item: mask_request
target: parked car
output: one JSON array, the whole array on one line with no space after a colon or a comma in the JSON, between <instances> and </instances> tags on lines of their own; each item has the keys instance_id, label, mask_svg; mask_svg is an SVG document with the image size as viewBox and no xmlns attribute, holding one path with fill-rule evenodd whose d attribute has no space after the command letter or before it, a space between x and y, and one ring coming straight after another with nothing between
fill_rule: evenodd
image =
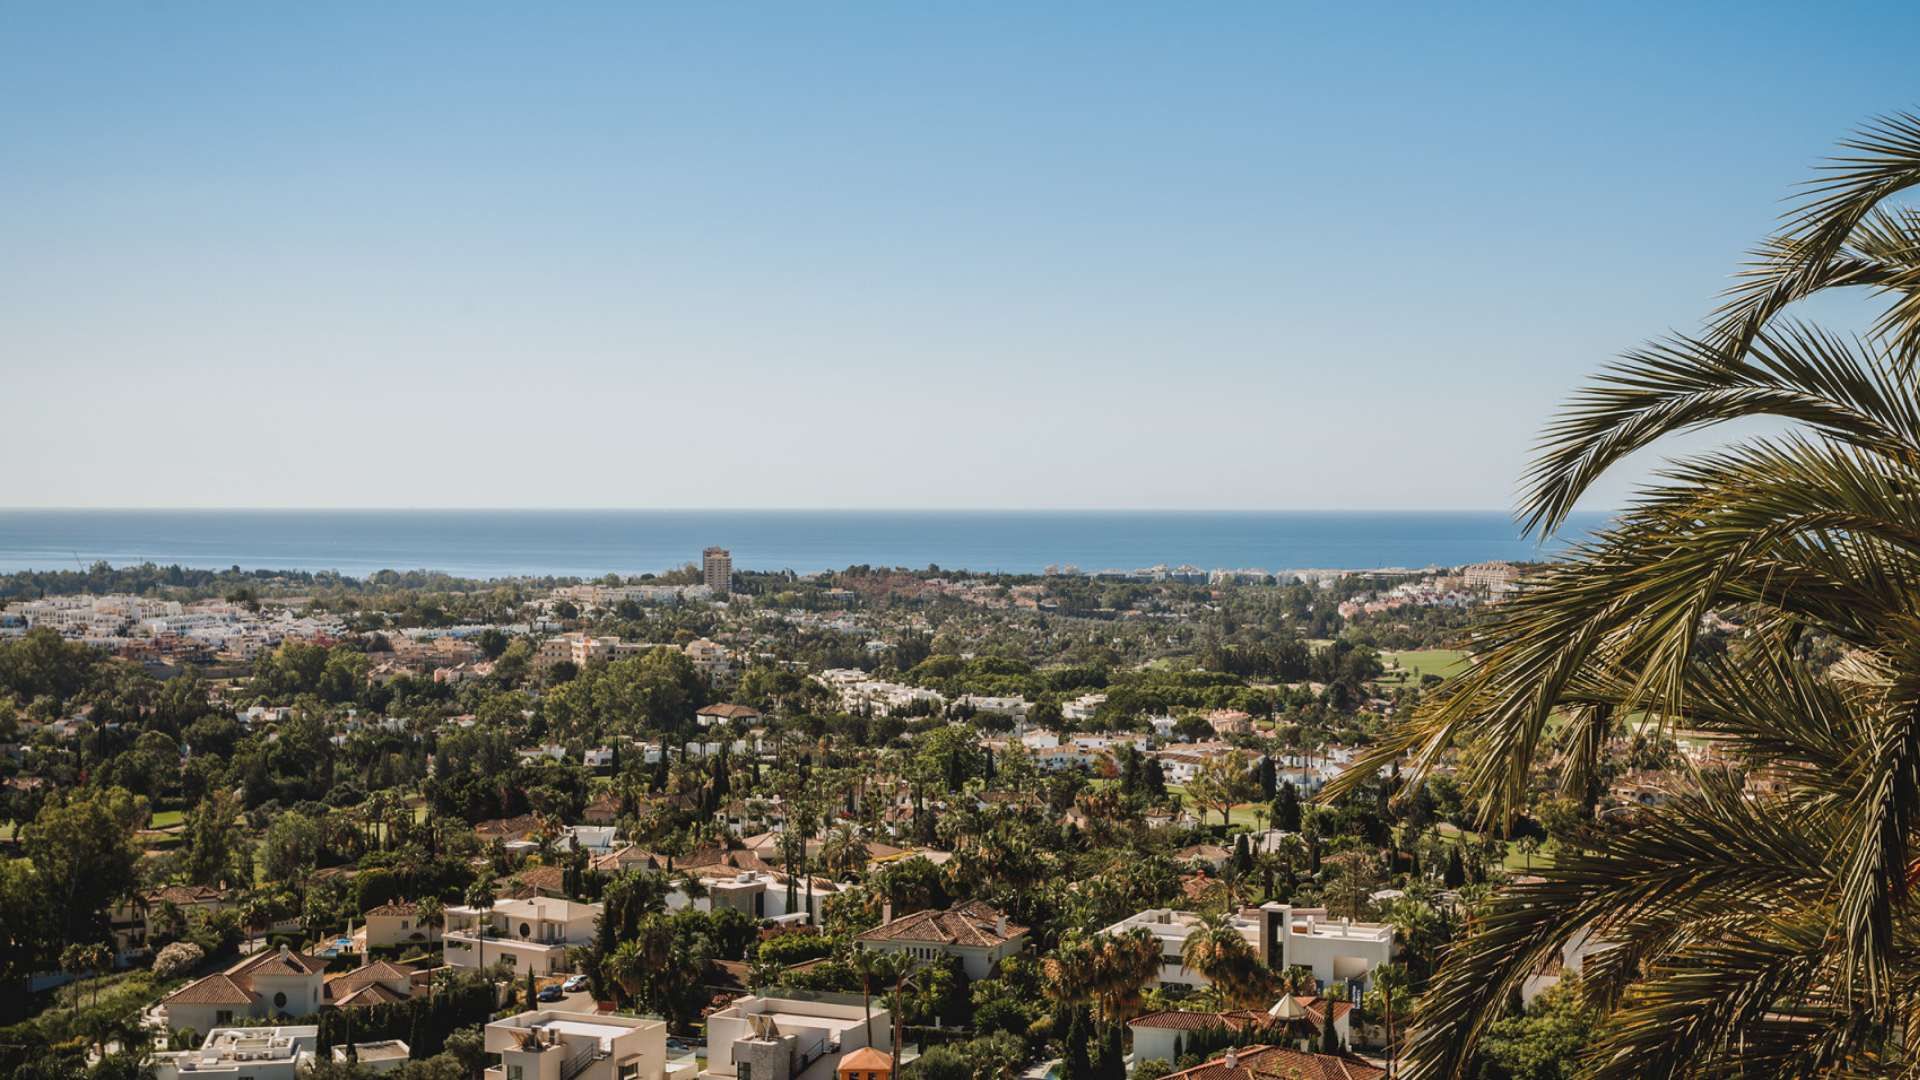
<instances>
[{"instance_id":1,"label":"parked car","mask_svg":"<svg viewBox=\"0 0 1920 1080\"><path fill-rule=\"evenodd\" d=\"M561 984L550 984L538 990L537 999L542 1002L556 1002L561 1000L565 994Z\"/></svg>"},{"instance_id":2,"label":"parked car","mask_svg":"<svg viewBox=\"0 0 1920 1080\"><path fill-rule=\"evenodd\" d=\"M590 985L590 981L585 974L575 974L566 979L562 986L565 993L571 994L586 991Z\"/></svg>"}]
</instances>

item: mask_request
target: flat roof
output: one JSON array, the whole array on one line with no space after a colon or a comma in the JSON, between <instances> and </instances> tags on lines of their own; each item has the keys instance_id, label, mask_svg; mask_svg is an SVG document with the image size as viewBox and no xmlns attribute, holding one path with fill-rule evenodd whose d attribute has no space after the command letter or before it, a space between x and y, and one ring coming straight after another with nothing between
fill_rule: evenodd
<instances>
[{"instance_id":1,"label":"flat roof","mask_svg":"<svg viewBox=\"0 0 1920 1080\"><path fill-rule=\"evenodd\" d=\"M567 1019L550 1019L529 1025L530 1027L543 1028L563 1033L611 1041L639 1029L633 1027L619 1026Z\"/></svg>"}]
</instances>

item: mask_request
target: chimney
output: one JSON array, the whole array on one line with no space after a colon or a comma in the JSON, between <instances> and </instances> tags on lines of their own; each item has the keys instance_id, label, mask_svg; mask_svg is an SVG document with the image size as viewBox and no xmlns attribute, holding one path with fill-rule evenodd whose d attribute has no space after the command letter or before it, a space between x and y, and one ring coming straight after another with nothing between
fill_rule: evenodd
<instances>
[{"instance_id":1,"label":"chimney","mask_svg":"<svg viewBox=\"0 0 1920 1080\"><path fill-rule=\"evenodd\" d=\"M1004 939L1007 935L1008 922L1006 915L1002 914L998 916L996 923L996 935Z\"/></svg>"},{"instance_id":2,"label":"chimney","mask_svg":"<svg viewBox=\"0 0 1920 1080\"><path fill-rule=\"evenodd\" d=\"M1230 1048L1226 1051L1223 1063L1225 1070L1235 1070L1238 1066L1238 1059L1237 1048Z\"/></svg>"},{"instance_id":3,"label":"chimney","mask_svg":"<svg viewBox=\"0 0 1920 1080\"><path fill-rule=\"evenodd\" d=\"M882 921L882 925L893 922L892 907L890 900L883 902Z\"/></svg>"}]
</instances>

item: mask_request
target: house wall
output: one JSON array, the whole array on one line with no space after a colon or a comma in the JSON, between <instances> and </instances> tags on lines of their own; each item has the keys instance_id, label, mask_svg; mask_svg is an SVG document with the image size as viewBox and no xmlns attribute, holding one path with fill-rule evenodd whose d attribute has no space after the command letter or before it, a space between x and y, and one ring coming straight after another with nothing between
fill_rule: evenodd
<instances>
[{"instance_id":1,"label":"house wall","mask_svg":"<svg viewBox=\"0 0 1920 1080\"><path fill-rule=\"evenodd\" d=\"M1134 1061L1138 1062L1153 1059L1159 1059L1169 1062L1176 1061L1177 1055L1175 1048L1184 1033L1173 1029L1146 1027L1133 1028Z\"/></svg>"}]
</instances>

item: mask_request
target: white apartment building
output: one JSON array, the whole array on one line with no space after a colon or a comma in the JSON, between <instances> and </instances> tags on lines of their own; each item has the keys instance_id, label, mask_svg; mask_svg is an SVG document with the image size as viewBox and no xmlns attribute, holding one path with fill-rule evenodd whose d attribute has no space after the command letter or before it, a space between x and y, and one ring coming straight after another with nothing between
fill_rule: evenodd
<instances>
[{"instance_id":1,"label":"white apartment building","mask_svg":"<svg viewBox=\"0 0 1920 1080\"><path fill-rule=\"evenodd\" d=\"M701 673L711 679L718 680L727 678L732 674L734 663L732 652L724 646L709 639L701 638L686 644L682 651Z\"/></svg>"},{"instance_id":2,"label":"white apartment building","mask_svg":"<svg viewBox=\"0 0 1920 1080\"><path fill-rule=\"evenodd\" d=\"M536 650L534 661L535 669L544 671L560 663L570 663L580 670L593 663L609 661L623 656L635 654L657 646L645 643L629 643L615 637L591 635L576 631L556 635L541 641Z\"/></svg>"},{"instance_id":3,"label":"white apartment building","mask_svg":"<svg viewBox=\"0 0 1920 1080\"><path fill-rule=\"evenodd\" d=\"M486 1080L663 1080L666 1076L666 1025L663 1021L557 1010L538 1010L491 1022L485 1029L485 1051L500 1056L501 1064L485 1070Z\"/></svg>"},{"instance_id":4,"label":"white apartment building","mask_svg":"<svg viewBox=\"0 0 1920 1080\"><path fill-rule=\"evenodd\" d=\"M1108 694L1095 692L1086 694L1062 704L1062 717L1068 721L1081 722L1092 720L1098 709L1107 700Z\"/></svg>"},{"instance_id":5,"label":"white apartment building","mask_svg":"<svg viewBox=\"0 0 1920 1080\"><path fill-rule=\"evenodd\" d=\"M980 714L999 715L1010 717L1017 721L1024 721L1032 705L1022 696L1002 696L964 695L957 700L957 704L967 707Z\"/></svg>"},{"instance_id":6,"label":"white apartment building","mask_svg":"<svg viewBox=\"0 0 1920 1080\"><path fill-rule=\"evenodd\" d=\"M554 898L538 897L528 899L498 901L488 910L462 905L445 908L446 928L443 934L444 962L450 966L476 968L503 962L522 972L530 970L541 975L568 971L567 948L591 944L602 906Z\"/></svg>"}]
</instances>

